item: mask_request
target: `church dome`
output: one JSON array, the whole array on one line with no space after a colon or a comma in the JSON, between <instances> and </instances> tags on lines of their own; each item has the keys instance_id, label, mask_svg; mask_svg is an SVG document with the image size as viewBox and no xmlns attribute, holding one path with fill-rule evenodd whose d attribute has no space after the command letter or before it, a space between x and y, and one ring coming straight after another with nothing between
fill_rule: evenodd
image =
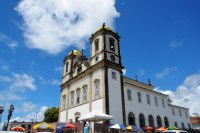
<instances>
[{"instance_id":1,"label":"church dome","mask_svg":"<svg viewBox=\"0 0 200 133\"><path fill-rule=\"evenodd\" d=\"M70 52L69 52L68 56L75 55L75 56L80 55L81 55L81 52L75 49L73 50Z\"/></svg>"},{"instance_id":2,"label":"church dome","mask_svg":"<svg viewBox=\"0 0 200 133\"><path fill-rule=\"evenodd\" d=\"M104 28L105 29L111 31L113 30L111 28L107 26L104 27L100 26L102 27L98 28L96 32L99 31Z\"/></svg>"}]
</instances>

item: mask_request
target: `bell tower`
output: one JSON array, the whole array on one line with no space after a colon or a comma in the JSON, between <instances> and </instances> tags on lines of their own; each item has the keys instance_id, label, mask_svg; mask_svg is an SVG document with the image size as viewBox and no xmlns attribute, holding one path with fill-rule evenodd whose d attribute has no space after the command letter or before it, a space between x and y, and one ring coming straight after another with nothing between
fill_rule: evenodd
<instances>
[{"instance_id":1,"label":"bell tower","mask_svg":"<svg viewBox=\"0 0 200 133\"><path fill-rule=\"evenodd\" d=\"M121 58L120 53L119 42L120 36L116 33L113 32L112 29L105 25L105 23L93 34L92 34L90 39L91 45L91 50L90 54L91 60L91 65L93 65L97 63L102 60L105 60L113 63L117 65L121 66Z\"/></svg>"},{"instance_id":2,"label":"bell tower","mask_svg":"<svg viewBox=\"0 0 200 133\"><path fill-rule=\"evenodd\" d=\"M119 45L120 37L117 32L116 33L112 31L112 29L105 25L105 22L95 33L91 35L90 40L91 43L90 48L90 65L96 67L97 67L101 66L101 70L105 71L104 72L104 84L105 82L104 89L104 93L105 105L104 103L105 109L105 113L113 116L117 121L121 123L126 124L126 118L125 109L124 96L123 75L122 69L124 68L121 63L120 44Z\"/></svg>"}]
</instances>

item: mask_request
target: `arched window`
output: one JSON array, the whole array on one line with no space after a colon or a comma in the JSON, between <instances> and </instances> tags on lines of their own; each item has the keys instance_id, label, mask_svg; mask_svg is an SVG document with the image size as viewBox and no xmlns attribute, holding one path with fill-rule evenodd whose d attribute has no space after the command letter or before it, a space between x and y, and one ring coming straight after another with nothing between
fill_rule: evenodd
<instances>
[{"instance_id":1,"label":"arched window","mask_svg":"<svg viewBox=\"0 0 200 133\"><path fill-rule=\"evenodd\" d=\"M109 38L110 50L111 51L115 52L115 40L113 38Z\"/></svg>"},{"instance_id":2,"label":"arched window","mask_svg":"<svg viewBox=\"0 0 200 133\"><path fill-rule=\"evenodd\" d=\"M75 106L74 105L74 91L72 91L71 94L71 107Z\"/></svg>"},{"instance_id":3,"label":"arched window","mask_svg":"<svg viewBox=\"0 0 200 133\"><path fill-rule=\"evenodd\" d=\"M76 104L79 104L80 102L80 88L77 88L76 93Z\"/></svg>"},{"instance_id":4,"label":"arched window","mask_svg":"<svg viewBox=\"0 0 200 133\"><path fill-rule=\"evenodd\" d=\"M99 49L99 39L96 39L94 42L95 47L95 51L96 53Z\"/></svg>"},{"instance_id":5,"label":"arched window","mask_svg":"<svg viewBox=\"0 0 200 133\"><path fill-rule=\"evenodd\" d=\"M141 113L139 116L140 128L144 128L145 126L145 118L143 114Z\"/></svg>"},{"instance_id":6,"label":"arched window","mask_svg":"<svg viewBox=\"0 0 200 133\"><path fill-rule=\"evenodd\" d=\"M169 124L168 119L165 115L164 119L165 127L169 127Z\"/></svg>"},{"instance_id":7,"label":"arched window","mask_svg":"<svg viewBox=\"0 0 200 133\"><path fill-rule=\"evenodd\" d=\"M185 126L183 122L181 123L182 125L182 129L185 129Z\"/></svg>"},{"instance_id":8,"label":"arched window","mask_svg":"<svg viewBox=\"0 0 200 133\"><path fill-rule=\"evenodd\" d=\"M133 113L131 111L128 115L128 121L129 125L136 125L135 122L135 117Z\"/></svg>"},{"instance_id":9,"label":"arched window","mask_svg":"<svg viewBox=\"0 0 200 133\"><path fill-rule=\"evenodd\" d=\"M66 95L63 95L62 101L63 103L62 110L65 110L66 108L65 104L66 106Z\"/></svg>"},{"instance_id":10,"label":"arched window","mask_svg":"<svg viewBox=\"0 0 200 133\"><path fill-rule=\"evenodd\" d=\"M87 85L84 85L83 88L83 103L86 103L87 101Z\"/></svg>"},{"instance_id":11,"label":"arched window","mask_svg":"<svg viewBox=\"0 0 200 133\"><path fill-rule=\"evenodd\" d=\"M161 118L160 116L157 116L157 125L158 127L162 127L162 123Z\"/></svg>"},{"instance_id":12,"label":"arched window","mask_svg":"<svg viewBox=\"0 0 200 133\"><path fill-rule=\"evenodd\" d=\"M95 95L94 93L95 98L99 98L100 96L100 80L98 79L97 78L94 82Z\"/></svg>"},{"instance_id":13,"label":"arched window","mask_svg":"<svg viewBox=\"0 0 200 133\"><path fill-rule=\"evenodd\" d=\"M149 115L148 119L149 125L149 126L154 127L154 120L152 115Z\"/></svg>"}]
</instances>

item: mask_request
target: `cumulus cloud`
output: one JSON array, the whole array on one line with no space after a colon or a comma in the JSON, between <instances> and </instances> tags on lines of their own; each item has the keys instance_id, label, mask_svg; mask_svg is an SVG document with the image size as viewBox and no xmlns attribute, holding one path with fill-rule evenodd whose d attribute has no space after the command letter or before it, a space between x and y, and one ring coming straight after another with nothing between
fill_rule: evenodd
<instances>
[{"instance_id":1,"label":"cumulus cloud","mask_svg":"<svg viewBox=\"0 0 200 133\"><path fill-rule=\"evenodd\" d=\"M183 83L177 87L175 91L167 90L160 90L159 88L155 88L155 90L159 91L166 94L170 96L170 97L173 102L173 104L181 106L190 108L190 114L196 113L200 114L200 105L199 107L200 99L200 73L196 73L198 74L189 75L191 76L186 77Z\"/></svg>"},{"instance_id":2,"label":"cumulus cloud","mask_svg":"<svg viewBox=\"0 0 200 133\"><path fill-rule=\"evenodd\" d=\"M10 76L6 76L0 75L0 81L2 86L9 86L4 88L2 88L0 92L0 101L3 101L7 103L11 101L17 100L21 100L25 98L22 94L27 90L35 91L36 89L36 85L34 83L35 79L31 76L25 73L20 74L16 73L14 73Z\"/></svg>"},{"instance_id":3,"label":"cumulus cloud","mask_svg":"<svg viewBox=\"0 0 200 133\"><path fill-rule=\"evenodd\" d=\"M44 114L47 108L48 110L48 107L46 106L42 106L39 111L36 111L36 110L29 113L25 116L23 117L16 117L10 120L13 121L15 120L19 122L25 121L26 122L35 121L33 122L38 121L40 122L43 121L44 117ZM37 121L36 119L37 116Z\"/></svg>"},{"instance_id":4,"label":"cumulus cloud","mask_svg":"<svg viewBox=\"0 0 200 133\"><path fill-rule=\"evenodd\" d=\"M168 67L166 68L162 71L156 74L156 78L161 79L162 79L166 76L175 71L177 71L177 67Z\"/></svg>"},{"instance_id":5,"label":"cumulus cloud","mask_svg":"<svg viewBox=\"0 0 200 133\"><path fill-rule=\"evenodd\" d=\"M169 45L170 48L174 49L175 48L182 47L183 46L183 42L172 41Z\"/></svg>"},{"instance_id":6,"label":"cumulus cloud","mask_svg":"<svg viewBox=\"0 0 200 133\"><path fill-rule=\"evenodd\" d=\"M8 44L6 45L12 49L16 49L14 48L18 47L18 45L17 41L16 41L2 33L0 33L0 42L2 42L6 44Z\"/></svg>"},{"instance_id":7,"label":"cumulus cloud","mask_svg":"<svg viewBox=\"0 0 200 133\"><path fill-rule=\"evenodd\" d=\"M22 16L23 20L23 24L21 29L23 30L26 43L29 48L34 48L42 50L47 52L51 54L55 54L60 52L70 46L75 46L80 48L84 48L89 36L104 22L113 29L114 23L115 18L119 17L119 13L116 11L115 4L115 0L86 0L82 1L72 0L42 0L44 1L38 0L21 0L15 9Z\"/></svg>"},{"instance_id":8,"label":"cumulus cloud","mask_svg":"<svg viewBox=\"0 0 200 133\"><path fill-rule=\"evenodd\" d=\"M18 88L25 89L36 90L36 87L34 83L34 79L33 77L28 75L29 74L22 73L24 74L19 74L15 73L14 75L13 73L13 81L14 81L12 85L11 84L10 88Z\"/></svg>"}]
</instances>

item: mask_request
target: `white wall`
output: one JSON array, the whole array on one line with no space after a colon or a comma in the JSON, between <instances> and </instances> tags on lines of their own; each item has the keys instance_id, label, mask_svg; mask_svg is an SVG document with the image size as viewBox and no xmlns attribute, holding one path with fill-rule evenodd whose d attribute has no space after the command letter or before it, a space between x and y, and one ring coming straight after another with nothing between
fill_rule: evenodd
<instances>
[{"instance_id":1,"label":"white wall","mask_svg":"<svg viewBox=\"0 0 200 133\"><path fill-rule=\"evenodd\" d=\"M66 115L66 111L62 111L61 113L60 111L60 122L67 122L66 119L67 118Z\"/></svg>"},{"instance_id":2,"label":"white wall","mask_svg":"<svg viewBox=\"0 0 200 133\"><path fill-rule=\"evenodd\" d=\"M120 74L119 72L110 68L108 70L108 85L109 91L108 89L109 93L109 112L112 117L113 115L114 120L111 121L121 124L123 124L123 119L122 106L121 93L121 89ZM112 72L115 72L116 74L116 79L113 79L112 76Z\"/></svg>"}]
</instances>

